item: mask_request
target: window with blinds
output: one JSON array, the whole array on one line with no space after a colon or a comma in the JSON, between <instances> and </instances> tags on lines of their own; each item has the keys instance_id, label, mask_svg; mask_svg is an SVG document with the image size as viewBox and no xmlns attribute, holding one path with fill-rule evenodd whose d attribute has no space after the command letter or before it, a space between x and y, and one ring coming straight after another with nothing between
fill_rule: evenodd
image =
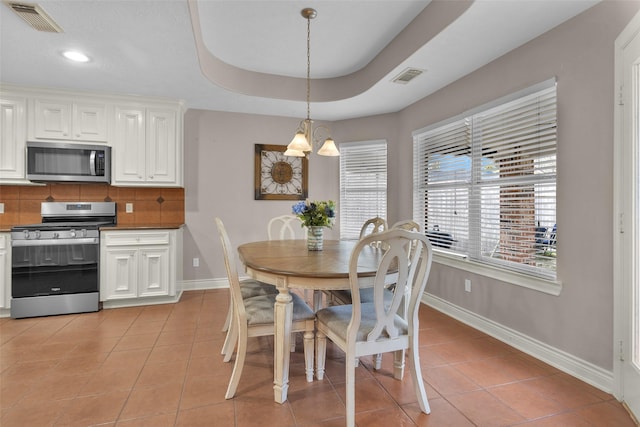
<instances>
[{"instance_id":1,"label":"window with blinds","mask_svg":"<svg viewBox=\"0 0 640 427\"><path fill-rule=\"evenodd\" d=\"M556 87L554 79L501 101L456 118L444 124L439 124L414 133L414 220L421 224L435 249L463 256L469 259L549 279L556 279L556 128Z\"/></svg>"},{"instance_id":2,"label":"window with blinds","mask_svg":"<svg viewBox=\"0 0 640 427\"><path fill-rule=\"evenodd\" d=\"M358 239L361 227L366 220L378 216L386 219L387 203L387 145L385 140L375 141L340 143L340 197L339 212L341 228L340 227L340 239Z\"/></svg>"}]
</instances>

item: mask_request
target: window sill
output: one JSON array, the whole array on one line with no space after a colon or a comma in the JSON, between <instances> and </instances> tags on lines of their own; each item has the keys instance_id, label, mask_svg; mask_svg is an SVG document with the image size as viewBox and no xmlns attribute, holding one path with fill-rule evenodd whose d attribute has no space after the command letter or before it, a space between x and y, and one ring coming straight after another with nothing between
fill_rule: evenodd
<instances>
[{"instance_id":1,"label":"window sill","mask_svg":"<svg viewBox=\"0 0 640 427\"><path fill-rule=\"evenodd\" d=\"M514 285L538 291L544 293L556 296L560 295L562 288L562 282L558 281L547 280L523 274L468 260L466 258L450 254L439 253L434 251L433 262L466 271L508 283Z\"/></svg>"}]
</instances>

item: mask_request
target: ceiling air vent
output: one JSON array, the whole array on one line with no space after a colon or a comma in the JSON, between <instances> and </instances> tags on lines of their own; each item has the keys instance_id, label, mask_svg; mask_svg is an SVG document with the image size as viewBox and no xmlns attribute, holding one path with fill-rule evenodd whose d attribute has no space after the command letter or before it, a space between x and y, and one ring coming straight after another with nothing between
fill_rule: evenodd
<instances>
[{"instance_id":1,"label":"ceiling air vent","mask_svg":"<svg viewBox=\"0 0 640 427\"><path fill-rule=\"evenodd\" d=\"M406 84L416 77L423 73L425 70L418 69L414 68L407 68L399 74L399 75L392 79L392 82L400 84Z\"/></svg>"},{"instance_id":2,"label":"ceiling air vent","mask_svg":"<svg viewBox=\"0 0 640 427\"><path fill-rule=\"evenodd\" d=\"M38 31L51 32L55 32L59 33L63 32L62 28L54 22L52 18L48 16L40 6L32 4L8 1L4 1L12 10L32 27Z\"/></svg>"}]
</instances>

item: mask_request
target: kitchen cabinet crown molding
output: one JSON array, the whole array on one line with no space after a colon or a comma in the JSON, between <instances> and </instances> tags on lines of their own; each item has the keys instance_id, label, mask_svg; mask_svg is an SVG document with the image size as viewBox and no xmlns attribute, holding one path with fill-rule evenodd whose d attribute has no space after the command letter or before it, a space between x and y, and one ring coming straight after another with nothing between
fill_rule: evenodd
<instances>
[{"instance_id":1,"label":"kitchen cabinet crown molding","mask_svg":"<svg viewBox=\"0 0 640 427\"><path fill-rule=\"evenodd\" d=\"M147 105L151 104L173 106L178 106L184 110L184 100L167 98L129 94L121 94L100 92L82 91L72 91L61 89L34 87L23 86L0 83L0 95L6 92L15 95L22 95L30 98L37 97L56 98L54 99L66 98L75 100L79 102L84 101L94 102L98 100L110 103L127 103L133 105Z\"/></svg>"}]
</instances>

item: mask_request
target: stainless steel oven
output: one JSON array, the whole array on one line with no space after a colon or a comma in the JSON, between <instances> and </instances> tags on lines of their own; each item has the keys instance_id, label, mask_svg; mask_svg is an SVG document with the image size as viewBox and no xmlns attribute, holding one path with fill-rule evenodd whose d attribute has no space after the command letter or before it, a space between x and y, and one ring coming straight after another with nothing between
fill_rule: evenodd
<instances>
[{"instance_id":1,"label":"stainless steel oven","mask_svg":"<svg viewBox=\"0 0 640 427\"><path fill-rule=\"evenodd\" d=\"M45 202L41 204L42 223L12 227L12 288L11 317L18 318L95 311L99 310L99 227L116 224L116 207L114 202Z\"/></svg>"}]
</instances>

